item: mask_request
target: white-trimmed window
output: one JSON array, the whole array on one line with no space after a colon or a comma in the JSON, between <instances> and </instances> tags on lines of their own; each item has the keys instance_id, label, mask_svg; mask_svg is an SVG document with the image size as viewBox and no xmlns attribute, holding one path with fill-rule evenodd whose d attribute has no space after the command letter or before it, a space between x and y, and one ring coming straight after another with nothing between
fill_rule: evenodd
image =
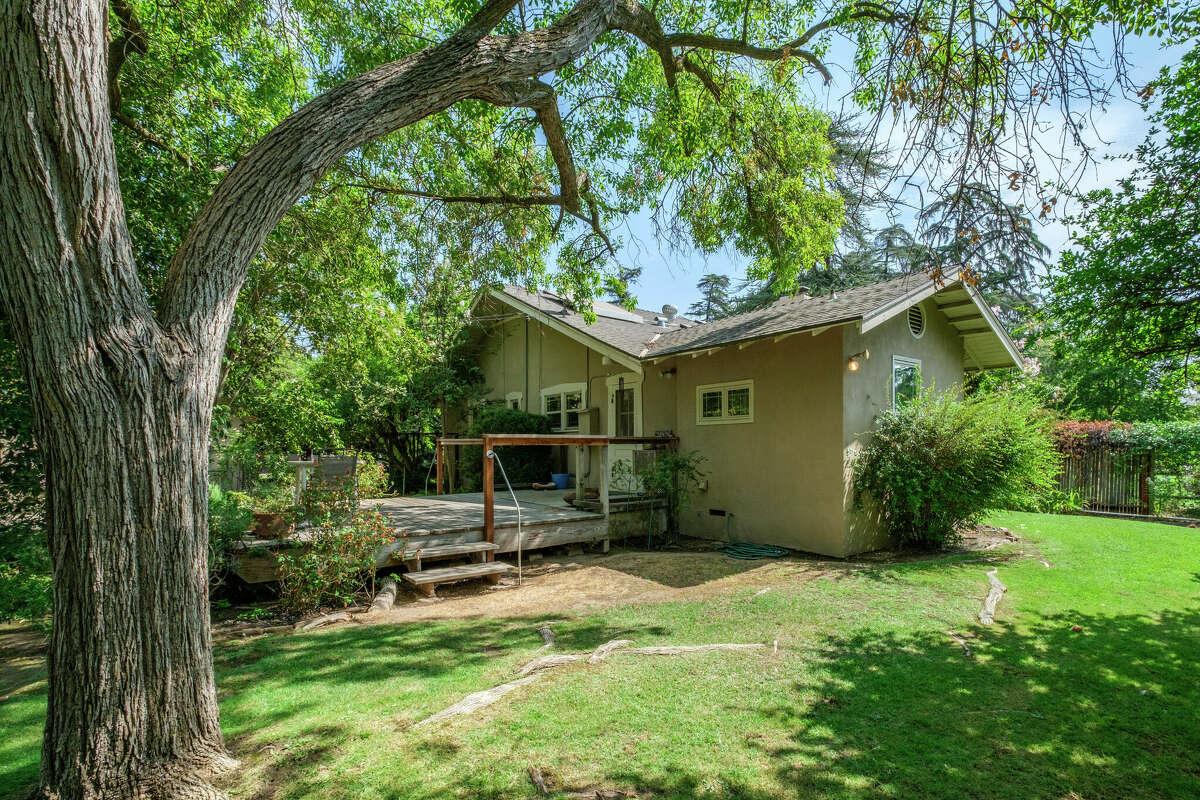
<instances>
[{"instance_id":1,"label":"white-trimmed window","mask_svg":"<svg viewBox=\"0 0 1200 800\"><path fill-rule=\"evenodd\" d=\"M754 385L752 380L739 381L698 386L696 390L696 421L698 425L754 422Z\"/></svg>"},{"instance_id":2,"label":"white-trimmed window","mask_svg":"<svg viewBox=\"0 0 1200 800\"><path fill-rule=\"evenodd\" d=\"M523 392L508 392L505 397L505 406L510 409L517 410L521 410L523 407Z\"/></svg>"},{"instance_id":3,"label":"white-trimmed window","mask_svg":"<svg viewBox=\"0 0 1200 800\"><path fill-rule=\"evenodd\" d=\"M583 382L546 387L541 390L542 413L550 418L553 431L578 431L580 426L580 414L585 406L586 386Z\"/></svg>"},{"instance_id":4,"label":"white-trimmed window","mask_svg":"<svg viewBox=\"0 0 1200 800\"><path fill-rule=\"evenodd\" d=\"M902 356L894 355L892 359L892 402L893 408L898 408L914 400L920 392L921 384L921 363L918 359Z\"/></svg>"}]
</instances>

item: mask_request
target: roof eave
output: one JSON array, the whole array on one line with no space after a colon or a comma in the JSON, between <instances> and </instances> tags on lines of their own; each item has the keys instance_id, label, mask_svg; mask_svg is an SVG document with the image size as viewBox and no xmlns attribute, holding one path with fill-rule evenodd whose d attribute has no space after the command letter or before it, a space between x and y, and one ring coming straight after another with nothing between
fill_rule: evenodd
<instances>
[{"instance_id":1,"label":"roof eave","mask_svg":"<svg viewBox=\"0 0 1200 800\"><path fill-rule=\"evenodd\" d=\"M815 335L831 328L856 323L861 319L861 315L854 315L849 317L792 328L788 328L761 335L736 339L716 344L704 344L679 350L662 353L649 352L643 359L652 363L669 358L688 355L721 349L734 345L744 345L810 331Z\"/></svg>"}]
</instances>

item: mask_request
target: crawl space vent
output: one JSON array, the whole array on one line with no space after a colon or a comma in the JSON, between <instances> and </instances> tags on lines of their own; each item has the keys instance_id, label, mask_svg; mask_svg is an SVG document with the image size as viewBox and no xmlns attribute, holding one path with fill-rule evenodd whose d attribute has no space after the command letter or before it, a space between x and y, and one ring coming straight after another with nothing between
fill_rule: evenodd
<instances>
[{"instance_id":1,"label":"crawl space vent","mask_svg":"<svg viewBox=\"0 0 1200 800\"><path fill-rule=\"evenodd\" d=\"M921 338L925 331L925 314L921 306L913 306L908 311L907 318L910 331L914 338Z\"/></svg>"}]
</instances>

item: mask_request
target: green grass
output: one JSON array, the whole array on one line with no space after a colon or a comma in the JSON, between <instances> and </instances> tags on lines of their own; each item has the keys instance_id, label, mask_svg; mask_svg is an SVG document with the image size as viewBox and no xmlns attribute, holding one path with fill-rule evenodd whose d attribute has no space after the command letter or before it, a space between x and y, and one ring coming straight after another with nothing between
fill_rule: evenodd
<instances>
[{"instance_id":1,"label":"green grass","mask_svg":"<svg viewBox=\"0 0 1200 800\"><path fill-rule=\"evenodd\" d=\"M560 650L584 650L619 636L639 643L780 642L779 654L720 653L657 659L614 656L602 664L565 667L473 716L413 731L410 724L476 690L508 680L541 644L528 618L337 628L323 634L266 638L218 650L222 718L229 744L244 766L230 788L237 797L344 798L529 797L535 794L526 770L537 764L554 785L574 790L593 785L637 790L639 796L732 798L857 797L1106 798L1200 796L1200 531L1144 523L1010 513L991 520L1022 533L1022 543L994 552L869 566L833 565L826 576L814 579L802 561L784 568L764 594L741 588L706 600L563 614L555 626ZM34 780L44 697L36 686L0 703L0 796L9 796ZM984 557L994 561L1009 588L995 626L984 628L973 621L986 588ZM975 658L967 658L947 632L966 635ZM0 697L32 678L5 675Z\"/></svg>"}]
</instances>

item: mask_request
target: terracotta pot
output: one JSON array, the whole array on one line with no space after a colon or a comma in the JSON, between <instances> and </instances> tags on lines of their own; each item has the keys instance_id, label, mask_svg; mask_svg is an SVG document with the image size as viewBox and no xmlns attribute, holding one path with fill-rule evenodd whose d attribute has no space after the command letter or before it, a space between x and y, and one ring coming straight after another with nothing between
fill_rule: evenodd
<instances>
[{"instance_id":1,"label":"terracotta pot","mask_svg":"<svg viewBox=\"0 0 1200 800\"><path fill-rule=\"evenodd\" d=\"M260 538L271 539L276 539L286 534L288 528L281 514L256 512L253 514L254 522L253 533Z\"/></svg>"}]
</instances>

